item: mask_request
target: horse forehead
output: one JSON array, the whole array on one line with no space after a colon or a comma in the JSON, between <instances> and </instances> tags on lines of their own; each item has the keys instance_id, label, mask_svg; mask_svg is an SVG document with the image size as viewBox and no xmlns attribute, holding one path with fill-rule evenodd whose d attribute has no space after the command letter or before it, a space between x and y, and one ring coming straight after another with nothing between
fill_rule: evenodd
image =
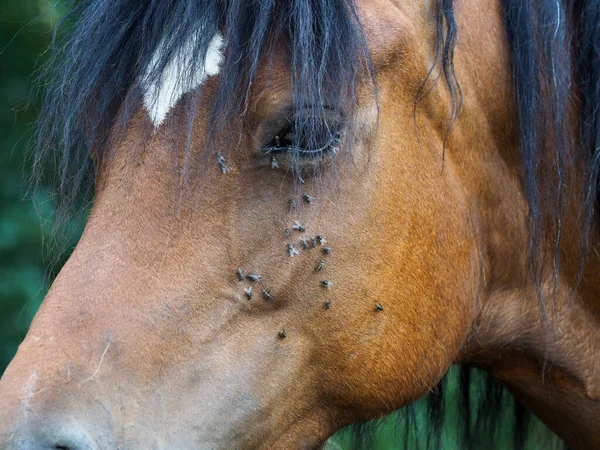
<instances>
[{"instance_id":1,"label":"horse forehead","mask_svg":"<svg viewBox=\"0 0 600 450\"><path fill-rule=\"evenodd\" d=\"M160 126L169 112L178 102L182 96L188 92L199 89L210 76L214 76L219 74L223 60L223 38L220 33L216 33L211 40L204 60L198 63L194 63L194 48L198 37L194 35L177 48L159 76L150 78L152 82L148 82L142 86L144 93L144 105L156 129ZM157 49L146 71L152 70L156 67L165 49L165 43L161 43Z\"/></svg>"},{"instance_id":2,"label":"horse forehead","mask_svg":"<svg viewBox=\"0 0 600 450\"><path fill-rule=\"evenodd\" d=\"M148 72L155 69L165 49L166 42L162 42L155 51L142 80L144 106L156 130L160 127L169 113L186 93L198 90L212 76L219 75L224 58L224 37L218 32L213 36L205 57L201 62L194 62L194 52L197 36L192 35L176 49L159 76L148 78ZM428 1L416 2L407 6L391 0L358 0L356 3L361 22L364 28L374 63L386 64L405 46L401 45L411 33L413 12L427 7ZM286 68L281 68L275 74L287 73ZM275 75L270 71L270 76Z\"/></svg>"}]
</instances>

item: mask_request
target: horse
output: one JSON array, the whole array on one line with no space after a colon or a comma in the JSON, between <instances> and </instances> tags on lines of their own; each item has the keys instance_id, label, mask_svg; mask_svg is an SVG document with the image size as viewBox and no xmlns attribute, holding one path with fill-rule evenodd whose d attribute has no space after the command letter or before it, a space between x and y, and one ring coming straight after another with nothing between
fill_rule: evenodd
<instances>
[{"instance_id":1,"label":"horse","mask_svg":"<svg viewBox=\"0 0 600 450\"><path fill-rule=\"evenodd\" d=\"M273 449L318 448L337 430L349 424L381 416L416 401L440 382L452 364L485 370L574 449L600 448L600 260L596 193L600 163L600 0L411 0L147 0L83 0L75 4L57 32L42 80L46 94L37 128L33 183L52 181L61 219L88 202L93 203L82 238L52 285L21 346L0 382L0 443L6 449L194 448L201 449Z\"/></svg>"}]
</instances>

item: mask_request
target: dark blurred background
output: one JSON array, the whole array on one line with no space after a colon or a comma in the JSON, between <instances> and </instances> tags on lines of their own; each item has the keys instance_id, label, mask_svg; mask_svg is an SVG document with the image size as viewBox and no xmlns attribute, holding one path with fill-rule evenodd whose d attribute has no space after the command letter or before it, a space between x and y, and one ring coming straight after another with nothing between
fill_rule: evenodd
<instances>
[{"instance_id":1,"label":"dark blurred background","mask_svg":"<svg viewBox=\"0 0 600 450\"><path fill-rule=\"evenodd\" d=\"M60 6L53 6L55 0L0 0L0 326L0 376L14 355L51 282L68 256L82 229L82 221L74 219L62 229L64 233L59 236L53 230L53 204L50 192L43 187L34 195L28 187L30 165L26 157L36 119L36 97L33 93L36 74L44 60L46 50L52 37L52 31L61 16ZM421 432L412 429L405 435L406 425L397 426L397 414L373 424L374 434L367 439L366 448L373 449L417 448L418 443L424 441L422 432L428 424L424 409L424 400L420 400L415 415L422 428ZM498 432L495 436L479 437L477 448L512 449L514 429L514 401L506 394L502 400L506 411L499 420ZM452 450L457 448L457 406L461 402L457 395L458 371L454 369L446 384L446 410L443 444L444 449ZM526 449L542 449L556 448L561 443L538 420L529 424L530 433ZM357 438L348 430L331 441L333 448L345 449L351 447ZM474 399L483 385L482 377L476 373L471 384ZM406 441L403 436L411 437Z\"/></svg>"},{"instance_id":2,"label":"dark blurred background","mask_svg":"<svg viewBox=\"0 0 600 450\"><path fill-rule=\"evenodd\" d=\"M52 203L47 192L42 188L35 199L28 188L29 165L25 161L26 150L31 143L31 133L35 120L35 100L33 96L32 81L44 58L44 51L50 43L52 28L59 18L60 10L51 7L51 0L0 0L0 375L12 358L46 292L54 273L50 268L58 269L62 263L52 231ZM63 253L68 252L68 246L63 246Z\"/></svg>"}]
</instances>

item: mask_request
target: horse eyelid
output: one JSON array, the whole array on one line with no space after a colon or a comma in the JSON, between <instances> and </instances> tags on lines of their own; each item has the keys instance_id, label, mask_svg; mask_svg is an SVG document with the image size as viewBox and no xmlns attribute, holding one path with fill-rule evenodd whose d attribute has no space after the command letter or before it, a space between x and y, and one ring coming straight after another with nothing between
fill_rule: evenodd
<instances>
[{"instance_id":1,"label":"horse eyelid","mask_svg":"<svg viewBox=\"0 0 600 450\"><path fill-rule=\"evenodd\" d=\"M262 155L271 155L292 153L302 157L311 157L321 155L339 147L341 136L341 130L344 125L337 121L326 127L332 131L328 132L329 140L325 143L315 148L306 148L294 145L290 142L286 143L284 139L286 135L293 131L293 124L289 124L284 127L276 134L272 137L268 144L264 145L261 149Z\"/></svg>"}]
</instances>

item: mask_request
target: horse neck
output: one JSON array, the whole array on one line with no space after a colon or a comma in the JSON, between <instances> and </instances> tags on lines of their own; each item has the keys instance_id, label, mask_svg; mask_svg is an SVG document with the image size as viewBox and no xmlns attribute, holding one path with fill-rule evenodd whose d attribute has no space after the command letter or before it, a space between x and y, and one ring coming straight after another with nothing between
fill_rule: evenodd
<instances>
[{"instance_id":1,"label":"horse neck","mask_svg":"<svg viewBox=\"0 0 600 450\"><path fill-rule=\"evenodd\" d=\"M547 223L542 225L542 230L550 230L540 240L539 259L535 269L531 267L527 207L522 198L522 187L518 175L518 148L505 140L504 148L512 148L496 155L498 166L512 161L514 172L500 174L492 183L488 180L482 196L481 187L470 193L479 200L477 225L484 277L471 333L458 362L484 369L501 381L523 403L564 439L573 448L600 448L600 311L600 256L598 252L600 240L596 229L591 232L588 250L582 250L581 180L577 174L585 172L576 160L568 179L570 196L566 202L558 260L554 257L556 249L554 220L550 214ZM466 186L481 186L483 174L471 171ZM479 163L489 165L492 154L483 154ZM491 148L502 148L501 141Z\"/></svg>"},{"instance_id":2,"label":"horse neck","mask_svg":"<svg viewBox=\"0 0 600 450\"><path fill-rule=\"evenodd\" d=\"M510 68L512 64L502 14L481 14L476 2L465 2L457 15L462 38L456 49L461 61L454 66L465 97L460 117L454 124L448 142L446 176L455 176L469 202L473 230L473 243L480 253L480 293L475 302L471 333L456 362L485 369L507 386L517 398L545 422L574 448L600 448L600 371L600 263L598 230L591 232L585 267L581 272L582 253L581 216L583 175L587 163L582 149L573 149L569 156L572 160L565 177L566 193L559 252L555 251L556 215L546 214L546 222L541 227L540 247L536 253L540 258L534 272L530 264L530 229L522 176L523 172L513 79ZM553 153L550 148L540 178L551 183L546 174L554 174ZM572 136L578 136L578 113L570 114ZM480 45L481 35L478 30L486 30L486 45ZM554 272L555 254L559 255L558 272ZM551 185L547 192L557 192Z\"/></svg>"}]
</instances>

